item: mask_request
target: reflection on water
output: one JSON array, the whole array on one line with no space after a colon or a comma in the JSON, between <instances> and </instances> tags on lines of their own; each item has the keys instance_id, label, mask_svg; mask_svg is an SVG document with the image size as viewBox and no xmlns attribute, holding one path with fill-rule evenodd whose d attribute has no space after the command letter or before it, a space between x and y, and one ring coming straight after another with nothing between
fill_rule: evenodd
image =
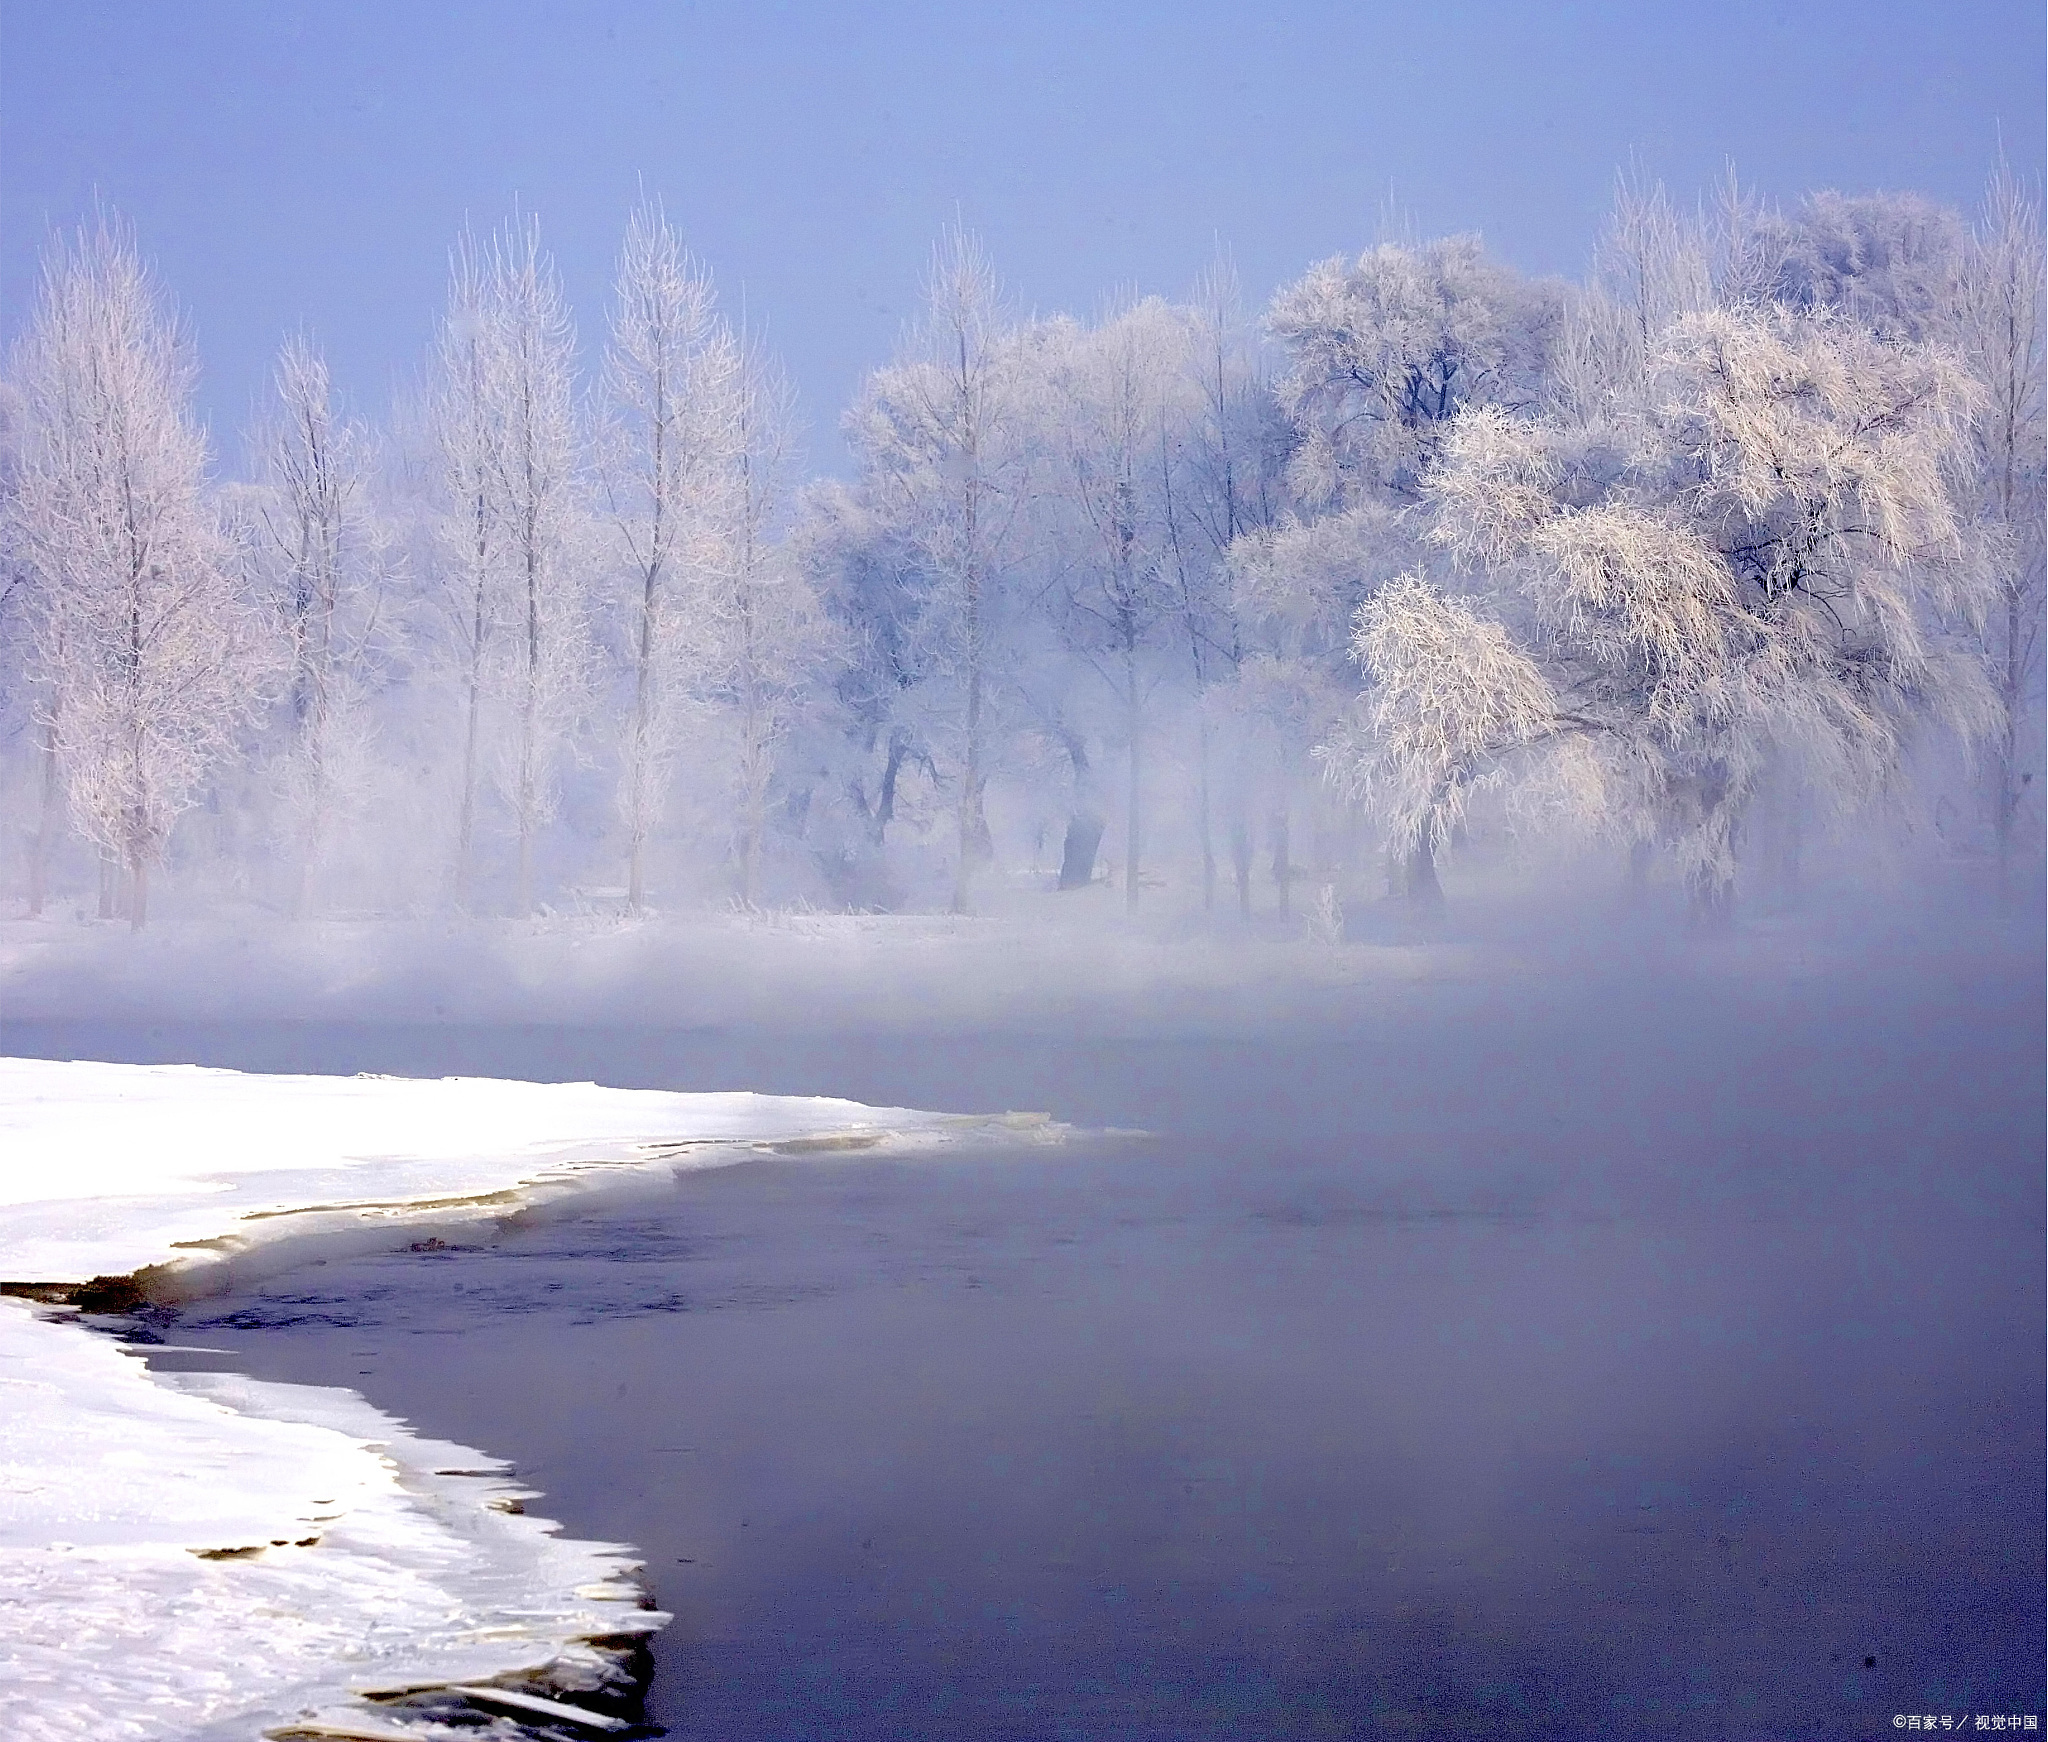
<instances>
[{"instance_id":1,"label":"reflection on water","mask_svg":"<svg viewBox=\"0 0 2048 1742\"><path fill-rule=\"evenodd\" d=\"M328 1265L185 1317L263 1376L356 1385L380 1406L512 1458L575 1534L634 1540L676 1625L661 1642L654 1712L684 1737L1875 1735L1900 1711L2041 1711L2043 1531L2040 1016L2018 984L2011 997L1674 994L1619 1003L1612 987L1503 1003L1469 994L1250 1044L1178 1039L861 1042L758 1036L364 1030L176 1037L203 1062L265 1063L264 1046L320 1050L331 1068L475 1069L675 1086L747 1086L959 1108L1029 1106L1154 1137L997 1152L774 1158L686 1179L663 1209L526 1230L496 1247Z\"/></svg>"}]
</instances>

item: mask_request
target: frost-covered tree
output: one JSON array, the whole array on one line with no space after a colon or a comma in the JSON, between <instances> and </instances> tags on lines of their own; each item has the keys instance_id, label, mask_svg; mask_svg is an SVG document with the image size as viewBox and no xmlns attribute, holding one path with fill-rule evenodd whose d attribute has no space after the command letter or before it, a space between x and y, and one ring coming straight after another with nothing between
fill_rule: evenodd
<instances>
[{"instance_id":1,"label":"frost-covered tree","mask_svg":"<svg viewBox=\"0 0 2048 1742\"><path fill-rule=\"evenodd\" d=\"M1187 368L1197 390L1198 412L1186 432L1177 464L1162 465L1163 518L1174 600L1173 638L1185 655L1192 688L1198 834L1205 912L1214 905L1216 874L1214 828L1219 732L1233 741L1232 690L1248 648L1231 587L1229 555L1240 538L1255 538L1275 525L1283 504L1282 478L1294 437L1260 365L1255 334L1241 312L1236 276L1227 260L1218 260L1199 280L1188 310ZM1221 782L1241 912L1249 914L1251 857L1247 771L1242 756L1225 755Z\"/></svg>"},{"instance_id":2,"label":"frost-covered tree","mask_svg":"<svg viewBox=\"0 0 2048 1742\"><path fill-rule=\"evenodd\" d=\"M1971 239L1960 214L1920 194L1884 192L1855 195L1823 190L1807 196L1789 218L1767 219L1759 228L1757 245L1768 243L1775 258L1766 293L1770 299L1799 308L1829 308L1883 336L1924 342L1953 340L1954 291Z\"/></svg>"},{"instance_id":3,"label":"frost-covered tree","mask_svg":"<svg viewBox=\"0 0 2048 1742\"><path fill-rule=\"evenodd\" d=\"M71 821L128 877L130 922L139 929L147 918L150 871L163 859L173 823L228 755L262 693L264 650L234 580L206 493L207 444L190 411L193 359L126 231L104 217L46 255L37 303L13 362L25 409L20 473L11 501L15 547L33 572L34 653L43 676L41 711L65 785Z\"/></svg>"},{"instance_id":4,"label":"frost-covered tree","mask_svg":"<svg viewBox=\"0 0 2048 1742\"><path fill-rule=\"evenodd\" d=\"M373 453L367 429L337 414L327 363L303 335L286 342L274 373L275 399L259 441L264 488L252 505L261 571L273 578L290 667L286 695L289 737L282 770L293 839L292 912L304 912L340 793L360 763L368 724L364 704L380 634L385 554L368 498Z\"/></svg>"},{"instance_id":5,"label":"frost-covered tree","mask_svg":"<svg viewBox=\"0 0 2048 1742\"><path fill-rule=\"evenodd\" d=\"M1372 682L1350 725L1325 747L1331 770L1374 802L1397 840L1432 864L1472 792L1514 774L1549 773L1582 810L1634 833L1655 824L1671 836L1701 915L1724 918L1732 900L1741 825L1762 773L1780 761L1796 765L1810 789L1846 807L1882 787L1916 721L1935 717L1971 737L1987 730L1994 710L1980 671L1944 628L1981 614L1985 589L1952 488L1982 396L1952 354L1879 337L1833 314L1766 308L1698 314L1676 322L1657 343L1648 395L1634 416L1591 429L1557 418L1479 409L1458 419L1430 487L1435 536L1469 575L1457 590L1412 582L1369 598L1358 617L1356 651Z\"/></svg>"},{"instance_id":6,"label":"frost-covered tree","mask_svg":"<svg viewBox=\"0 0 2048 1742\"><path fill-rule=\"evenodd\" d=\"M1983 653L2004 719L1989 745L1991 823L2002 883L2009 872L2015 826L2037 761L2027 723L2038 681L2041 646L2042 244L2039 208L2003 169L1994 178L1974 233L1958 213L1919 194L1896 192L1848 195L1828 190L1807 196L1788 217L1763 212L1749 228L1752 271L1761 295L1802 308L1825 308L1881 336L1941 344L1962 354L1987 395L1977 426L1972 483L1986 555L1997 578L1997 596L1981 628Z\"/></svg>"},{"instance_id":7,"label":"frost-covered tree","mask_svg":"<svg viewBox=\"0 0 2048 1742\"><path fill-rule=\"evenodd\" d=\"M24 544L25 529L17 512L25 404L19 387L11 380L0 380L0 707L11 733L25 733L32 739L36 820L28 846L27 899L29 915L39 918L47 900L51 858L62 829L62 789L51 709L38 705L50 697L46 676L36 655L37 577Z\"/></svg>"},{"instance_id":8,"label":"frost-covered tree","mask_svg":"<svg viewBox=\"0 0 2048 1742\"><path fill-rule=\"evenodd\" d=\"M1731 178L1723 201L1722 248L1723 285L1716 285L1715 239L1701 217L1681 212L1660 183L1631 168L1617 177L1613 201L1596 239L1591 278L1566 293L1549 370L1549 407L1563 417L1591 421L1609 413L1617 396L1636 398L1644 392L1660 338L1676 320L1726 302L1737 304L1770 294L1756 263L1763 253L1750 240L1751 214Z\"/></svg>"},{"instance_id":9,"label":"frost-covered tree","mask_svg":"<svg viewBox=\"0 0 2048 1742\"><path fill-rule=\"evenodd\" d=\"M941 751L954 791L957 848L951 905L966 912L974 873L993 856L984 795L989 772L991 703L1002 677L997 665L1004 590L1029 489L1029 455L1015 401L1017 339L1002 315L995 272L978 242L957 232L936 250L926 285L926 308L912 345L903 358L869 376L845 426L860 469L865 507L914 560L917 595L912 631L920 643L928 738Z\"/></svg>"},{"instance_id":10,"label":"frost-covered tree","mask_svg":"<svg viewBox=\"0 0 2048 1742\"><path fill-rule=\"evenodd\" d=\"M733 749L731 783L736 809L735 850L740 898L750 905L759 900L769 797L783 747L813 694L834 639L809 576L788 543L778 538L787 509L796 427L794 397L785 379L756 348L744 350L735 395L728 515L697 595L706 647L702 685L707 700L723 715Z\"/></svg>"},{"instance_id":11,"label":"frost-covered tree","mask_svg":"<svg viewBox=\"0 0 2048 1742\"><path fill-rule=\"evenodd\" d=\"M479 247L466 239L456 249L449 308L437 338L435 415L444 503L443 533L464 689L464 744L457 863L458 899L468 897L479 775L488 767L512 809L518 844L516 911L531 911L537 836L553 810L555 763L587 699L591 670L586 564L579 549L578 432L574 406L574 335L555 269L541 246L538 225L528 219ZM509 718L494 746L483 737L486 716L495 711Z\"/></svg>"},{"instance_id":12,"label":"frost-covered tree","mask_svg":"<svg viewBox=\"0 0 2048 1742\"><path fill-rule=\"evenodd\" d=\"M850 902L864 906L888 894L880 866L907 779L929 769L932 759L925 740L920 692L930 674L922 639L916 632L919 558L907 539L871 506L864 491L830 480L812 482L798 496L790 537L791 559L803 571L831 626L839 657L814 722L813 760L829 796L816 808L822 820L840 814L838 836L815 845L828 880Z\"/></svg>"},{"instance_id":13,"label":"frost-covered tree","mask_svg":"<svg viewBox=\"0 0 2048 1742\"><path fill-rule=\"evenodd\" d=\"M1426 523L1416 510L1368 500L1339 513L1305 519L1292 517L1240 538L1230 551L1231 599L1244 639L1235 692L1239 757L1253 764L1268 805L1267 823L1281 908L1288 908L1292 867L1289 818L1305 786L1315 747L1338 728L1357 691L1351 640L1357 613L1377 589L1430 554L1418 541ZM1241 906L1246 894L1240 861Z\"/></svg>"},{"instance_id":14,"label":"frost-covered tree","mask_svg":"<svg viewBox=\"0 0 2048 1742\"><path fill-rule=\"evenodd\" d=\"M1413 247L1385 242L1353 260L1333 257L1276 294L1266 326L1287 353L1287 364L1276 385L1281 403L1300 431L1300 444L1289 471L1295 492L1305 506L1340 508L1373 498L1415 500L1454 417L1469 406L1527 407L1537 401L1558 324L1561 291L1553 285L1528 280L1488 258L1478 237L1468 234Z\"/></svg>"},{"instance_id":15,"label":"frost-covered tree","mask_svg":"<svg viewBox=\"0 0 2048 1742\"><path fill-rule=\"evenodd\" d=\"M1356 258L1325 261L1274 297L1265 325L1287 358L1275 388L1296 435L1289 466L1290 512L1234 553L1231 564L1239 615L1249 634L1238 699L1264 747L1275 877L1285 907L1291 866L1289 812L1304 782L1309 748L1330 729L1353 680L1346 652L1351 615L1370 588L1416 559L1414 513L1457 417L1472 407L1534 408L1545 400L1562 327L1562 287L1527 279L1488 257L1476 235L1420 243L1385 241Z\"/></svg>"},{"instance_id":16,"label":"frost-covered tree","mask_svg":"<svg viewBox=\"0 0 2048 1742\"><path fill-rule=\"evenodd\" d=\"M1434 908L1443 901L1437 859L1473 795L1503 785L1515 758L1530 747L1567 742L1577 722L1539 662L1501 622L1484 617L1468 599L1447 595L1416 573L1400 577L1376 592L1358 614L1354 647L1357 660L1373 681L1351 720L1340 722L1320 750L1333 772L1369 800L1387 823L1394 847L1404 860L1405 894L1419 907Z\"/></svg>"},{"instance_id":17,"label":"frost-covered tree","mask_svg":"<svg viewBox=\"0 0 2048 1742\"><path fill-rule=\"evenodd\" d=\"M513 805L518 835L517 912L530 912L534 886L533 858L539 831L552 813L555 766L564 738L586 703L591 672L586 577L574 543L578 514L573 330L554 264L541 248L538 223L530 220L499 237L492 250L489 306L497 367L495 382L500 435L495 445L494 508L504 524L514 619L514 668L508 676L516 727L501 776Z\"/></svg>"},{"instance_id":18,"label":"frost-covered tree","mask_svg":"<svg viewBox=\"0 0 2048 1742\"><path fill-rule=\"evenodd\" d=\"M2009 882L2018 829L2040 762L2039 728L2030 731L2041 680L2044 624L2044 513L2048 513L2048 455L2044 455L2044 327L2048 290L2041 208L2003 168L1991 182L1982 216L1963 258L1956 322L1965 354L1986 396L1976 425L1976 478L1996 593L1985 622L1984 653L1999 707L1990 760L1992 825L2002 886Z\"/></svg>"},{"instance_id":19,"label":"frost-covered tree","mask_svg":"<svg viewBox=\"0 0 2048 1742\"><path fill-rule=\"evenodd\" d=\"M1112 698L1125 748L1124 874L1127 907L1137 906L1143 837L1144 765L1149 703L1162 681L1162 645L1184 599L1177 590L1169 507L1197 408L1186 321L1154 297L1131 306L1091 329L1068 328L1049 363L1053 378L1050 492L1063 511L1066 552L1061 616L1064 646L1093 672Z\"/></svg>"},{"instance_id":20,"label":"frost-covered tree","mask_svg":"<svg viewBox=\"0 0 2048 1742\"><path fill-rule=\"evenodd\" d=\"M628 905L637 913L645 901L645 853L691 707L694 682L711 655L709 626L692 618L703 580L729 551L736 524L749 516L744 494L746 384L739 347L717 315L711 277L687 258L680 240L658 207L643 206L632 215L620 254L604 373L605 415L599 442L601 499L630 582L632 707L621 750L621 804L628 834Z\"/></svg>"},{"instance_id":21,"label":"frost-covered tree","mask_svg":"<svg viewBox=\"0 0 2048 1742\"><path fill-rule=\"evenodd\" d=\"M462 742L454 865L454 895L459 908L471 904L476 822L488 674L501 614L498 581L507 530L496 510L497 445L502 437L495 406L497 360L485 258L475 239L465 233L452 252L449 299L430 353L430 412L438 493L437 538L442 594L460 708Z\"/></svg>"}]
</instances>

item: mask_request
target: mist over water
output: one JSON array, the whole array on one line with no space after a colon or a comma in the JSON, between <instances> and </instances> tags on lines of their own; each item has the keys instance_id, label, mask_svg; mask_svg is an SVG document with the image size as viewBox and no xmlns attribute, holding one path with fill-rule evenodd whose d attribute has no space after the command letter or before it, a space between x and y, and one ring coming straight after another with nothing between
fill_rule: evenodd
<instances>
[{"instance_id":1,"label":"mist over water","mask_svg":"<svg viewBox=\"0 0 2048 1742\"><path fill-rule=\"evenodd\" d=\"M8 1022L6 1050L302 1069L479 1072L675 1088L747 1087L968 1111L1028 1106L1098 1132L1055 1148L764 1159L682 1181L667 1204L525 1229L488 1248L334 1263L183 1312L169 1339L227 1347L257 1375L350 1386L429 1430L508 1455L572 1533L634 1541L674 1626L658 1640L652 1711L682 1737L1866 1734L1901 1712L2041 1709L2043 1012L2031 958L1927 952L1806 975L1683 959L1352 989L1338 1010L1203 1033L1198 1010L1082 1015L1005 1031L422 1024Z\"/></svg>"}]
</instances>

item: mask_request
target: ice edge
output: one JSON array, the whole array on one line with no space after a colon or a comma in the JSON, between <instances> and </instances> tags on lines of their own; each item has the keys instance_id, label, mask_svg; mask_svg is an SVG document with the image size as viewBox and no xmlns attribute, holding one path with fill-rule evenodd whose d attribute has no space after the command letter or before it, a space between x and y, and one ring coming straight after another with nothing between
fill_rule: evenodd
<instances>
[{"instance_id":1,"label":"ice edge","mask_svg":"<svg viewBox=\"0 0 2048 1742\"><path fill-rule=\"evenodd\" d=\"M671 1618L653 1605L630 1546L561 1539L555 1522L523 1514L534 1492L518 1486L501 1459L419 1436L348 1389L268 1384L219 1373L160 1374L122 1360L133 1386L213 1404L229 1416L321 1430L393 1470L403 1505L463 1540L475 1556L506 1555L524 1541L527 1563L515 1580L525 1601L481 1663L472 1652L448 1674L394 1656L385 1674L352 1677L345 1690L320 1674L205 1717L198 1726L173 1717L174 1732L207 1742L259 1733L271 1738L511 1738L541 1735L654 1734L643 1718L651 1639ZM682 1173L767 1155L802 1156L930 1147L966 1140L1060 1142L1069 1130L1043 1114L944 1115L875 1108L875 1121L837 1121L758 1135L675 1136L560 1143L504 1159L518 1177L458 1193L364 1195L243 1211L215 1236L162 1243L175 1250L156 1262L84 1279L19 1279L0 1283L29 1313L0 1312L0 1331L28 1320L70 1342L78 1329L51 1322L80 1313L119 1314L226 1293L318 1257L493 1239L520 1226L669 1187ZM213 1563L253 1563L274 1552L317 1550L320 1534L186 1550ZM111 1713L46 1707L48 1737L97 1735ZM555 1623L534 1630L538 1609Z\"/></svg>"}]
</instances>

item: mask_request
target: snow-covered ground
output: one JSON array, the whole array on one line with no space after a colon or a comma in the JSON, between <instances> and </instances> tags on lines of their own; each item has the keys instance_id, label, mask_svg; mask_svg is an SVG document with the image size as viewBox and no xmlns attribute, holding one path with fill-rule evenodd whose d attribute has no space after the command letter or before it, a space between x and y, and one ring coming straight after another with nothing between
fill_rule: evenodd
<instances>
[{"instance_id":1,"label":"snow-covered ground","mask_svg":"<svg viewBox=\"0 0 2048 1742\"><path fill-rule=\"evenodd\" d=\"M0 1299L0 1673L9 1689L8 1734L39 1739L492 1734L436 1723L434 1710L502 1711L495 1733L510 1736L516 1715L546 1724L534 1697L621 1690L627 1642L667 1619L641 1606L629 1549L558 1539L488 1455L415 1436L349 1392L259 1383L223 1373L153 1374L120 1345L61 1322L67 1308ZM832 1100L481 1081L256 1076L202 1069L0 1059L0 1281L52 1285L133 1275L150 1298L186 1298L316 1254L458 1235L596 1194L639 1189L770 1146L800 1150L939 1140L990 1124ZM594 1707L569 1729L604 1733ZM410 1706L364 1699L419 1689Z\"/></svg>"},{"instance_id":2,"label":"snow-covered ground","mask_svg":"<svg viewBox=\"0 0 2048 1742\"><path fill-rule=\"evenodd\" d=\"M756 1144L857 1142L938 1137L962 1122L935 1115L818 1098L616 1090L581 1084L252 1075L202 1068L0 1059L0 1281L75 1281L142 1271L152 1299L209 1293L321 1249L403 1244L407 1238L544 1210L550 1203L664 1184L680 1169L726 1163Z\"/></svg>"}]
</instances>

